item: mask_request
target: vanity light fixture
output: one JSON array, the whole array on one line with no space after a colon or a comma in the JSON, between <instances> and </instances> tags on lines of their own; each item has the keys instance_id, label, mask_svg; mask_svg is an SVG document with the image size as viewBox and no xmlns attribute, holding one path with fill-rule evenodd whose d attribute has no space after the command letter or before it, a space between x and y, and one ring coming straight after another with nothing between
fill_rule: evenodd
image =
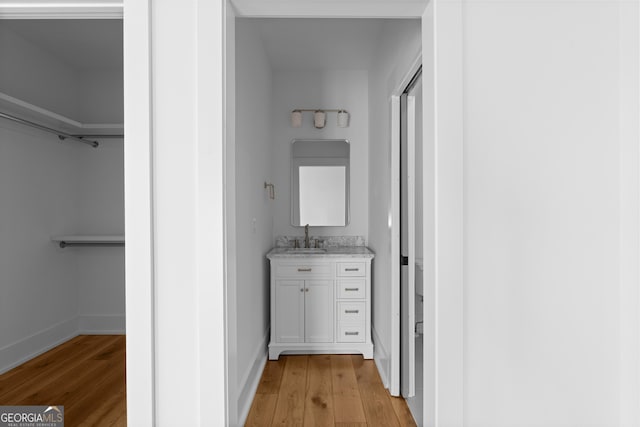
<instances>
[{"instance_id":1,"label":"vanity light fixture","mask_svg":"<svg viewBox=\"0 0 640 427\"><path fill-rule=\"evenodd\" d=\"M348 111L341 109L296 109L291 112L290 120L291 127L298 128L302 126L303 112L313 112L314 120L314 127L318 129L324 128L326 124L326 112L337 112L337 126L341 128L345 128L349 126L349 115Z\"/></svg>"}]
</instances>

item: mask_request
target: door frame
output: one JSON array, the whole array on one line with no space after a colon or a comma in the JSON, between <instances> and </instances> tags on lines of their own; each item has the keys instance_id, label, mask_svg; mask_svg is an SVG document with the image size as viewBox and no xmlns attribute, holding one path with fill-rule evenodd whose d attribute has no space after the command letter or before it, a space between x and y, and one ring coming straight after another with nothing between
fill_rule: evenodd
<instances>
[{"instance_id":1,"label":"door frame","mask_svg":"<svg viewBox=\"0 0 640 427\"><path fill-rule=\"evenodd\" d=\"M132 63L131 58L135 58L135 67L125 65L124 74L130 90L125 92L124 100L126 113L125 128L125 217L125 232L127 243L125 254L126 276L125 280L126 298L126 365L137 369L127 369L127 417L130 425L155 425L154 295L153 286L153 192L151 172L151 110L146 108L139 109L131 108L139 99L150 99L150 59L148 46L150 34L147 17L149 13L148 5L143 2L128 5L123 32L130 34L125 40L125 64ZM0 19L123 19L125 15L124 3L119 0L103 0L99 2L90 0L44 1L35 3L28 0L0 3Z\"/></svg>"},{"instance_id":2,"label":"door frame","mask_svg":"<svg viewBox=\"0 0 640 427\"><path fill-rule=\"evenodd\" d=\"M463 220L462 191L463 144L462 81L462 3L442 0L432 0L425 6L425 2L408 0L383 2L360 0L346 1L324 5L317 2L299 2L295 5L289 2L262 0L234 0L235 14L239 17L300 17L347 18L418 18L422 20L423 97L423 122L431 125L432 133L424 131L424 145L431 148L431 152L425 148L423 155L423 165L432 165L433 172L431 192L422 196L434 198L435 208L430 217L426 211L423 219L425 231L432 225L432 247L424 238L425 254L434 254L431 265L435 310L433 331L425 331L425 345L429 335L434 341L430 351L431 370L425 369L425 379L434 383L433 393L425 396L425 408L432 408L434 417L424 425L462 425L463 407L463 387L462 322L463 307L462 288L463 251L462 232ZM390 392L397 395L399 391L400 343L400 323L399 264L392 261L390 276L376 279L391 284L392 353L390 359ZM398 144L392 142L391 185L392 218L390 232L392 259L399 259L399 189L395 191L399 177L399 159ZM409 82L399 85L391 97L392 108L399 107L399 96ZM393 114L390 139L398 135L399 125ZM234 64L228 64L228 72L234 72ZM427 100L431 100L431 108L427 108ZM409 69L407 78L414 77ZM425 269L430 263L425 258ZM234 143L228 140L227 145Z\"/></svg>"}]
</instances>

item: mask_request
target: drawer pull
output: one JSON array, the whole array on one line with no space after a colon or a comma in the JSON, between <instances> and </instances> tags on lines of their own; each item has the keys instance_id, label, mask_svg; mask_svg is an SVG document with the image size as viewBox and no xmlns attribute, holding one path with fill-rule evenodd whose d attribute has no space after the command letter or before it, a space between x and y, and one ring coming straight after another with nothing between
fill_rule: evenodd
<instances>
[{"instance_id":1,"label":"drawer pull","mask_svg":"<svg viewBox=\"0 0 640 427\"><path fill-rule=\"evenodd\" d=\"M345 310L345 314L355 314L359 313L359 310Z\"/></svg>"},{"instance_id":2,"label":"drawer pull","mask_svg":"<svg viewBox=\"0 0 640 427\"><path fill-rule=\"evenodd\" d=\"M348 291L357 291L360 289L358 288L346 288L343 290Z\"/></svg>"},{"instance_id":3,"label":"drawer pull","mask_svg":"<svg viewBox=\"0 0 640 427\"><path fill-rule=\"evenodd\" d=\"M359 335L359 332L352 332L346 331L345 334L347 336L355 336Z\"/></svg>"},{"instance_id":4,"label":"drawer pull","mask_svg":"<svg viewBox=\"0 0 640 427\"><path fill-rule=\"evenodd\" d=\"M312 270L312 268L298 268L297 271L300 272L311 272Z\"/></svg>"},{"instance_id":5,"label":"drawer pull","mask_svg":"<svg viewBox=\"0 0 640 427\"><path fill-rule=\"evenodd\" d=\"M359 268L345 268L345 271L359 271Z\"/></svg>"}]
</instances>

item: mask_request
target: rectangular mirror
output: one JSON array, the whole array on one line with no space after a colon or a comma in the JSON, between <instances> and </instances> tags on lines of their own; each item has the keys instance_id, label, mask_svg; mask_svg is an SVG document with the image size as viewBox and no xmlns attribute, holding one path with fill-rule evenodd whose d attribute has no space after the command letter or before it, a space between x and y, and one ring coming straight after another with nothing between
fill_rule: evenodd
<instances>
[{"instance_id":1,"label":"rectangular mirror","mask_svg":"<svg viewBox=\"0 0 640 427\"><path fill-rule=\"evenodd\" d=\"M291 208L292 212L292 225L297 226L346 226L349 222L349 144L347 140L303 140L297 139L292 142L292 168L291 172L292 184Z\"/></svg>"}]
</instances>

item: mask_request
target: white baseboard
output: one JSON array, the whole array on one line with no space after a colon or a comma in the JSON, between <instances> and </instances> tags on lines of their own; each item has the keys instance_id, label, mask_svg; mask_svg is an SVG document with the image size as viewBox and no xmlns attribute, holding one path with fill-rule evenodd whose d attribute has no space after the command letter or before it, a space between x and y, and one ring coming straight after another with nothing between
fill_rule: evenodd
<instances>
[{"instance_id":1,"label":"white baseboard","mask_svg":"<svg viewBox=\"0 0 640 427\"><path fill-rule=\"evenodd\" d=\"M95 315L91 316L87 315L82 315L78 316L78 334L99 335L116 335L125 334L126 325L125 318L125 314L121 315Z\"/></svg>"},{"instance_id":2,"label":"white baseboard","mask_svg":"<svg viewBox=\"0 0 640 427\"><path fill-rule=\"evenodd\" d=\"M372 325L372 339L374 343L374 360L378 369L382 382L385 388L389 389L389 368L390 358L388 353L374 327Z\"/></svg>"},{"instance_id":3,"label":"white baseboard","mask_svg":"<svg viewBox=\"0 0 640 427\"><path fill-rule=\"evenodd\" d=\"M244 425L248 416L255 394L259 384L264 367L267 361L267 346L271 331L267 329L261 341L254 352L253 362L251 367L239 384L238 402L237 406L238 410L238 417L239 425Z\"/></svg>"},{"instance_id":4,"label":"white baseboard","mask_svg":"<svg viewBox=\"0 0 640 427\"><path fill-rule=\"evenodd\" d=\"M77 318L72 318L58 323L41 331L0 348L0 374L5 372L41 354L78 335L78 323Z\"/></svg>"}]
</instances>

